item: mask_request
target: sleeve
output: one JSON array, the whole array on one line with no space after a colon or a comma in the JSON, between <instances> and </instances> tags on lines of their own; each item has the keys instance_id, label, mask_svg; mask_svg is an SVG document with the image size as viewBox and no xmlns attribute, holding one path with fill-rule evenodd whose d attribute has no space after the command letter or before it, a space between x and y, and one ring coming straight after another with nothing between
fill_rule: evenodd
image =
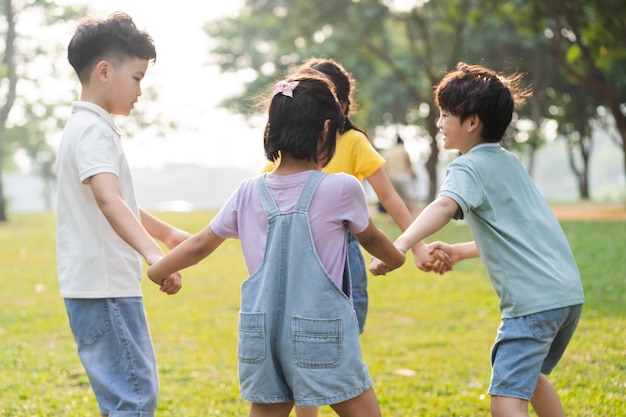
<instances>
[{"instance_id":1,"label":"sleeve","mask_svg":"<svg viewBox=\"0 0 626 417\"><path fill-rule=\"evenodd\" d=\"M233 193L211 221L210 226L213 232L222 239L232 238L239 239L238 226L238 211L239 203L238 205L240 188Z\"/></svg>"},{"instance_id":2,"label":"sleeve","mask_svg":"<svg viewBox=\"0 0 626 417\"><path fill-rule=\"evenodd\" d=\"M342 200L343 213L343 217L348 229L352 233L357 234L363 232L368 226L370 218L369 210L366 197L365 192L361 184L355 177L344 174L344 183Z\"/></svg>"},{"instance_id":3,"label":"sleeve","mask_svg":"<svg viewBox=\"0 0 626 417\"><path fill-rule=\"evenodd\" d=\"M102 173L113 173L119 177L120 173L120 163L122 152L118 137L114 135L108 127L105 129L95 124L86 128L81 138L78 143L76 157L77 166L80 181L86 184L91 176Z\"/></svg>"},{"instance_id":4,"label":"sleeve","mask_svg":"<svg viewBox=\"0 0 626 417\"><path fill-rule=\"evenodd\" d=\"M255 218L259 216L259 211L263 210L262 205L259 207L257 194L255 184L255 178L243 181L222 207L211 221L210 226L214 233L218 236L225 239L229 238L242 239L242 235L248 233L254 233L258 227L252 223Z\"/></svg>"},{"instance_id":5,"label":"sleeve","mask_svg":"<svg viewBox=\"0 0 626 417\"><path fill-rule=\"evenodd\" d=\"M371 175L384 165L384 159L376 150L369 141L365 134L359 131L353 130L349 133L353 136L352 141L352 148L354 151L355 159L356 172L366 178Z\"/></svg>"},{"instance_id":6,"label":"sleeve","mask_svg":"<svg viewBox=\"0 0 626 417\"><path fill-rule=\"evenodd\" d=\"M468 212L472 209L480 206L484 199L484 195L482 189L475 173L470 166L461 162L457 159L448 166L445 179L438 195L448 197L452 199L459 205L460 211L453 217L456 219L463 219Z\"/></svg>"}]
</instances>

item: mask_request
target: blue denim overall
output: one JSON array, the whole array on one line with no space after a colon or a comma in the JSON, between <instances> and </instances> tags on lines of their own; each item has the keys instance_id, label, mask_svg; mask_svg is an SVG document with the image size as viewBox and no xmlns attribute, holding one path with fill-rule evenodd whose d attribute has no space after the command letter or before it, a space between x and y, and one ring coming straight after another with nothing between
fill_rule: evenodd
<instances>
[{"instance_id":1,"label":"blue denim overall","mask_svg":"<svg viewBox=\"0 0 626 417\"><path fill-rule=\"evenodd\" d=\"M319 260L312 237L309 220L308 207L319 182L326 174L312 170L295 207L291 212L279 212L261 175L257 181L257 186L268 220L265 256L261 267L241 285L241 308L238 327L239 337L238 345L239 375L242 396L249 401L260 403L294 402L299 407L318 406L338 403L356 397L373 385L360 350L358 325L349 293L350 283L347 265L344 274L344 290L336 286Z\"/></svg>"}]
</instances>

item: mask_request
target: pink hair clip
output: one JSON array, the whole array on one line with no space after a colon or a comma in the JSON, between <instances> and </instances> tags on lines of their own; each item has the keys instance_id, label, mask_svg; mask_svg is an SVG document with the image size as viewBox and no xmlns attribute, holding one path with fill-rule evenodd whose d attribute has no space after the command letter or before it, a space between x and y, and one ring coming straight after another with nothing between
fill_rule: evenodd
<instances>
[{"instance_id":1,"label":"pink hair clip","mask_svg":"<svg viewBox=\"0 0 626 417\"><path fill-rule=\"evenodd\" d=\"M294 81L290 82L284 81L279 81L275 86L275 88L273 94L274 96L278 94L282 94L288 97L294 98L293 97L293 92L296 87L299 83L299 81Z\"/></svg>"}]
</instances>

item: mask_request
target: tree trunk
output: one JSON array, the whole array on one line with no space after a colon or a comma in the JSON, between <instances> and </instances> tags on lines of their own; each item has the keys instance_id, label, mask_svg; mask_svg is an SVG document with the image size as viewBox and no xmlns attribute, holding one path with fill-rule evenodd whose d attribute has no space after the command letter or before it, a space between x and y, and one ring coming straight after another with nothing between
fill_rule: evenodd
<instances>
[{"instance_id":1,"label":"tree trunk","mask_svg":"<svg viewBox=\"0 0 626 417\"><path fill-rule=\"evenodd\" d=\"M3 167L2 162L5 155L5 142L4 135L9 113L15 101L16 95L16 87L17 81L14 44L15 38L15 22L13 9L11 0L4 0L4 9L7 26L6 33L6 42L4 59L3 60L7 70L8 88L7 96L5 101L0 109L0 222L5 222L7 218L3 181Z\"/></svg>"},{"instance_id":2,"label":"tree trunk","mask_svg":"<svg viewBox=\"0 0 626 417\"><path fill-rule=\"evenodd\" d=\"M430 147L431 152L425 165L429 178L429 188L427 200L427 204L433 201L436 197L438 189L438 180L437 169L439 158L439 150L436 138L439 129L436 126L437 116L432 110L426 118L428 130L431 138Z\"/></svg>"}]
</instances>

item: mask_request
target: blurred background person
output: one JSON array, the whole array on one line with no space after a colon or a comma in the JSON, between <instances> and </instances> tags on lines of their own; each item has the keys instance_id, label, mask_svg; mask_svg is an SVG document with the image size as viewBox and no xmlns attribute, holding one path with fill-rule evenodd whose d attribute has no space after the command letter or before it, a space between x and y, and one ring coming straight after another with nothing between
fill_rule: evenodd
<instances>
[{"instance_id":1,"label":"blurred background person","mask_svg":"<svg viewBox=\"0 0 626 417\"><path fill-rule=\"evenodd\" d=\"M413 215L417 210L415 187L417 182L417 176L414 170L408 153L405 148L403 140L400 135L397 135L395 144L383 151L383 156L386 161L383 167L393 186Z\"/></svg>"}]
</instances>

